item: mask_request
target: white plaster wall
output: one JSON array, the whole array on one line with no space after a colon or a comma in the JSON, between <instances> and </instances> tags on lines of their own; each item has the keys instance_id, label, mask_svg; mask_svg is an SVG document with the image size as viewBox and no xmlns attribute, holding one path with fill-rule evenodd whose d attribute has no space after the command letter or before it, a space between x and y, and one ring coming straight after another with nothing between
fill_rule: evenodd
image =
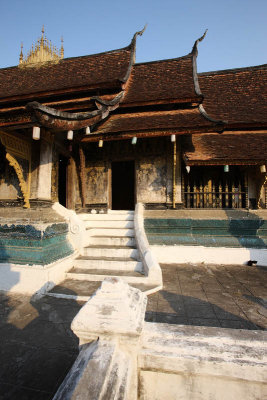
<instances>
[{"instance_id":1,"label":"white plaster wall","mask_svg":"<svg viewBox=\"0 0 267 400\"><path fill-rule=\"evenodd\" d=\"M195 263L218 264L245 264L250 260L256 260L258 265L267 266L267 249L232 248L220 247L189 246L172 246L164 245L160 246L156 245L151 245L150 247L158 262L161 263L171 264L176 263Z\"/></svg>"},{"instance_id":2,"label":"white plaster wall","mask_svg":"<svg viewBox=\"0 0 267 400\"><path fill-rule=\"evenodd\" d=\"M40 160L38 180L38 184L37 195L38 199L42 199L49 200L51 199L51 183L52 161L52 144L44 140L43 140L41 144L40 155Z\"/></svg>"},{"instance_id":3,"label":"white plaster wall","mask_svg":"<svg viewBox=\"0 0 267 400\"><path fill-rule=\"evenodd\" d=\"M139 386L140 400L256 400L262 400L267 398L267 391L266 374L267 374L265 345L267 337L266 332L216 328L150 323L146 322L143 330L141 347L138 359L139 373Z\"/></svg>"},{"instance_id":4,"label":"white plaster wall","mask_svg":"<svg viewBox=\"0 0 267 400\"><path fill-rule=\"evenodd\" d=\"M22 265L6 263L0 263L0 290L15 293L22 293L31 295L40 291L42 292L51 288L65 279L65 273L72 268L74 259L77 255L77 253L73 253L72 255L61 260L43 267L38 265Z\"/></svg>"},{"instance_id":5,"label":"white plaster wall","mask_svg":"<svg viewBox=\"0 0 267 400\"><path fill-rule=\"evenodd\" d=\"M146 388L140 397L140 400L212 400L257 400L264 399L264 391L265 391L263 383L251 382L247 382L240 379L235 379L220 377L198 375L197 372L192 374L180 374L164 373L148 371L141 371L140 377L141 387Z\"/></svg>"}]
</instances>

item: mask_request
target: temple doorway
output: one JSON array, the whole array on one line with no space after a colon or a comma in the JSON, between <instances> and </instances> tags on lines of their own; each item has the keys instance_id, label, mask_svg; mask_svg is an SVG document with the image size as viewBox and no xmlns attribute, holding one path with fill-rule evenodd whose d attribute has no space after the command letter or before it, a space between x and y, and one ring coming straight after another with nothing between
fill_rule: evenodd
<instances>
[{"instance_id":1,"label":"temple doorway","mask_svg":"<svg viewBox=\"0 0 267 400\"><path fill-rule=\"evenodd\" d=\"M112 185L112 210L134 210L135 202L135 164L133 160L129 161L120 161L111 163Z\"/></svg>"},{"instance_id":2,"label":"temple doorway","mask_svg":"<svg viewBox=\"0 0 267 400\"><path fill-rule=\"evenodd\" d=\"M65 207L66 207L67 203L67 197L66 193L67 189L67 172L68 158L67 158L60 154L59 157L58 177L58 200L61 205Z\"/></svg>"}]
</instances>

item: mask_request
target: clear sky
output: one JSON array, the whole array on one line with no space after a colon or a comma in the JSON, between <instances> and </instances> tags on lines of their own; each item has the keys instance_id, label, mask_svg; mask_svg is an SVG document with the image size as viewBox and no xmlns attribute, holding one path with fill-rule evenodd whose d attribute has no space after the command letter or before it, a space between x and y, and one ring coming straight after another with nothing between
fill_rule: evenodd
<instances>
[{"instance_id":1,"label":"clear sky","mask_svg":"<svg viewBox=\"0 0 267 400\"><path fill-rule=\"evenodd\" d=\"M60 36L64 37L65 58L91 54L116 49L128 45L135 31L141 30L147 22L147 28L143 36L138 38L136 63L162 59L180 57L190 52L195 40L201 36L207 27L208 32L204 41L199 44L198 72L250 66L267 63L266 57L267 51L267 0L93 0L0 0L0 68L6 67L18 64L21 40L23 42L25 54L40 36L43 23L47 38L60 48Z\"/></svg>"}]
</instances>

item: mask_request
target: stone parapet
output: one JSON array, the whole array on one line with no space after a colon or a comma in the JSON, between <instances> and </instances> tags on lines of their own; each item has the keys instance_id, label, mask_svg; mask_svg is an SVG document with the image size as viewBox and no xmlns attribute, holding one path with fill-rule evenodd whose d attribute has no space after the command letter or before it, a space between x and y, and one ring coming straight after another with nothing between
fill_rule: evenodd
<instances>
[{"instance_id":1,"label":"stone parapet","mask_svg":"<svg viewBox=\"0 0 267 400\"><path fill-rule=\"evenodd\" d=\"M50 223L24 222L13 223L0 224L0 262L3 263L24 264L31 265L46 265L68 256L73 253L73 249L68 240L67 241L68 230L68 226L65 222L57 223Z\"/></svg>"},{"instance_id":2,"label":"stone parapet","mask_svg":"<svg viewBox=\"0 0 267 400\"><path fill-rule=\"evenodd\" d=\"M155 284L160 287L162 287L162 272L160 267L156 259L153 255L150 249L149 245L144 228L144 221L143 217L144 211L144 207L142 203L138 203L136 206L134 219L135 235L137 247L140 253L141 258L144 268L145 273L151 283Z\"/></svg>"}]
</instances>

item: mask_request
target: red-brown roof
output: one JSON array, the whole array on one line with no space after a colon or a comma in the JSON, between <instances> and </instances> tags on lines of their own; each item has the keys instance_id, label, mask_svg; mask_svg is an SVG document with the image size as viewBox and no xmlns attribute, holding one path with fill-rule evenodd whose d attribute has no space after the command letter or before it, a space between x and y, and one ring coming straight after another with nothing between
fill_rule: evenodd
<instances>
[{"instance_id":1,"label":"red-brown roof","mask_svg":"<svg viewBox=\"0 0 267 400\"><path fill-rule=\"evenodd\" d=\"M194 108L187 110L174 110L168 111L146 112L137 112L126 114L113 114L105 121L98 126L94 133L122 132L126 132L155 129L153 130L170 129L180 131L191 129L201 130L201 128L212 129L214 130L214 124L209 121L200 114L198 108Z\"/></svg>"},{"instance_id":2,"label":"red-brown roof","mask_svg":"<svg viewBox=\"0 0 267 400\"><path fill-rule=\"evenodd\" d=\"M86 87L95 87L108 82L116 82L124 78L129 66L130 60L131 50L130 46L123 49L87 56L68 58L61 60L57 63L48 63L41 65L21 67L13 67L0 69L0 98L4 98L51 91L58 91L64 89Z\"/></svg>"},{"instance_id":3,"label":"red-brown roof","mask_svg":"<svg viewBox=\"0 0 267 400\"><path fill-rule=\"evenodd\" d=\"M182 141L182 148L187 165L214 164L231 164L231 161L235 163L240 162L240 164L252 164L261 162L266 163L267 151L267 134L261 133L255 133L251 134L247 133L242 134L232 133L224 133L220 134L213 133L209 134L198 134L183 136Z\"/></svg>"},{"instance_id":4,"label":"red-brown roof","mask_svg":"<svg viewBox=\"0 0 267 400\"><path fill-rule=\"evenodd\" d=\"M193 99L199 99L195 92L193 76L192 55L190 55L179 58L152 62L139 64L134 65L124 99L123 103L127 104L132 103L140 103L167 100L190 101Z\"/></svg>"},{"instance_id":5,"label":"red-brown roof","mask_svg":"<svg viewBox=\"0 0 267 400\"><path fill-rule=\"evenodd\" d=\"M218 118L228 121L229 125L242 123L249 124L253 124L256 126L261 126L267 123L267 64L261 66L237 69L221 71L199 74L199 82L200 88L204 96L204 108L211 117Z\"/></svg>"}]
</instances>

